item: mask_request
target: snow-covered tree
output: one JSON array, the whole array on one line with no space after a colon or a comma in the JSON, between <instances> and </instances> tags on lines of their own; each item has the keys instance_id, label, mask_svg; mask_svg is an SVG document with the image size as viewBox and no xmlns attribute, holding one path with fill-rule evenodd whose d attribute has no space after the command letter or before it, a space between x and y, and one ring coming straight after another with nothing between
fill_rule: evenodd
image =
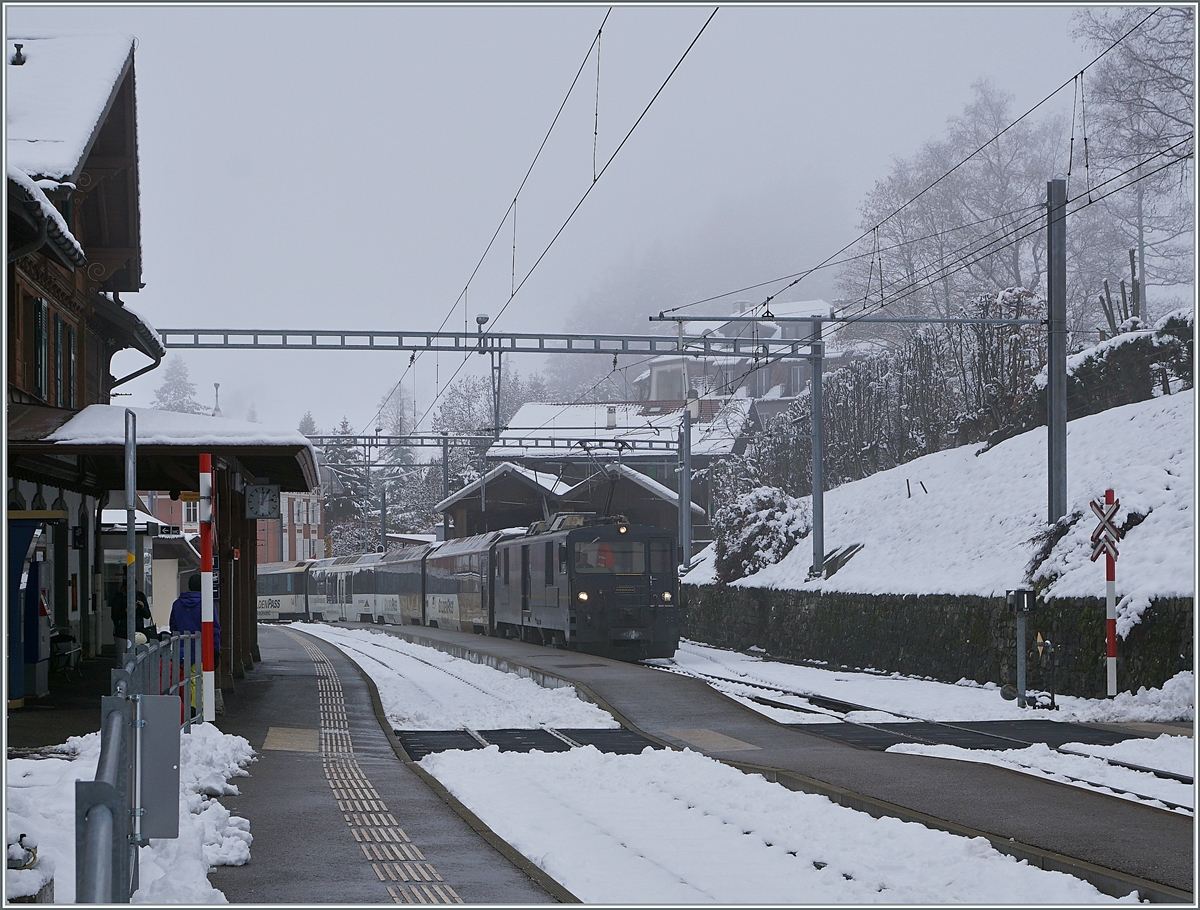
<instances>
[{"instance_id":1,"label":"snow-covered tree","mask_svg":"<svg viewBox=\"0 0 1200 910\"><path fill-rule=\"evenodd\" d=\"M153 408L162 410L193 414L210 414L210 410L195 400L196 388L189 378L187 366L181 356L175 355L167 359L164 371L163 384L155 390L155 397L151 404Z\"/></svg>"}]
</instances>

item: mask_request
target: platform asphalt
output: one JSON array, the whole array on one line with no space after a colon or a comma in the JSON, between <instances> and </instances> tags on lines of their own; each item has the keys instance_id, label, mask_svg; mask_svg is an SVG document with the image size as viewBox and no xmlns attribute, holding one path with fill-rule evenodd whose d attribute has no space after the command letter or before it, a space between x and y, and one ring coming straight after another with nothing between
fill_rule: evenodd
<instances>
[{"instance_id":1,"label":"platform asphalt","mask_svg":"<svg viewBox=\"0 0 1200 910\"><path fill-rule=\"evenodd\" d=\"M375 712L370 685L355 665L332 645L287 629L263 625L258 633L262 660L226 699L219 729L245 737L258 752L258 760L249 766L250 777L234 779L241 795L221 798L230 813L249 819L253 838L250 861L242 867L215 867L208 878L233 903L548 903L556 899L489 843L487 838L456 812L421 775L397 755Z\"/></svg>"},{"instance_id":2,"label":"platform asphalt","mask_svg":"<svg viewBox=\"0 0 1200 910\"><path fill-rule=\"evenodd\" d=\"M420 627L371 626L347 623L340 625L381 631L465 656L468 651L495 666L550 682L572 683L636 732L677 748L689 748L746 770L759 771L793 789L822 793L840 803L878 815L890 815L971 836L986 836L996 847L1044 868L1072 872L1110 893L1123 895L1136 888L1149 900L1191 902L1194 884L1193 818L1181 814L983 764L860 749L773 722L694 679L641 666L508 640Z\"/></svg>"}]
</instances>

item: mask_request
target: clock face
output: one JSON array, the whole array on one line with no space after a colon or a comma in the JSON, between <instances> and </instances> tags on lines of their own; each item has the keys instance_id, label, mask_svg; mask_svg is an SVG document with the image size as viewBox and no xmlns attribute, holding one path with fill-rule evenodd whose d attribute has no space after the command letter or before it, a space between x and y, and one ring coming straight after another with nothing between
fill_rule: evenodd
<instances>
[{"instance_id":1,"label":"clock face","mask_svg":"<svg viewBox=\"0 0 1200 910\"><path fill-rule=\"evenodd\" d=\"M280 517L280 490L279 485L271 484L255 484L246 486L246 514L248 518L271 519Z\"/></svg>"}]
</instances>

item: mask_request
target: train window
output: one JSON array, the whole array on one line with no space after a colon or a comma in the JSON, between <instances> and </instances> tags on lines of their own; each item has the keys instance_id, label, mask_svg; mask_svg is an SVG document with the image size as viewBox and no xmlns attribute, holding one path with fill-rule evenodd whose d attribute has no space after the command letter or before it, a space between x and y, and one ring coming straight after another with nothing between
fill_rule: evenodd
<instances>
[{"instance_id":1,"label":"train window","mask_svg":"<svg viewBox=\"0 0 1200 910\"><path fill-rule=\"evenodd\" d=\"M670 574L672 570L672 552L673 548L671 538L652 538L650 542L650 571L652 575Z\"/></svg>"},{"instance_id":2,"label":"train window","mask_svg":"<svg viewBox=\"0 0 1200 910\"><path fill-rule=\"evenodd\" d=\"M503 584L507 587L510 583L510 550L506 548L503 552Z\"/></svg>"},{"instance_id":3,"label":"train window","mask_svg":"<svg viewBox=\"0 0 1200 910\"><path fill-rule=\"evenodd\" d=\"M646 567L645 544L641 539L624 540L580 542L575 543L575 557L574 564L576 572L588 574L606 573L611 574L640 575L644 573Z\"/></svg>"},{"instance_id":4,"label":"train window","mask_svg":"<svg viewBox=\"0 0 1200 910\"><path fill-rule=\"evenodd\" d=\"M558 570L561 574L566 571L568 560L568 548L566 542L560 542L558 549Z\"/></svg>"},{"instance_id":5,"label":"train window","mask_svg":"<svg viewBox=\"0 0 1200 910\"><path fill-rule=\"evenodd\" d=\"M554 561L554 543L549 541L545 543L544 552L544 564L545 586L552 586L555 580Z\"/></svg>"}]
</instances>

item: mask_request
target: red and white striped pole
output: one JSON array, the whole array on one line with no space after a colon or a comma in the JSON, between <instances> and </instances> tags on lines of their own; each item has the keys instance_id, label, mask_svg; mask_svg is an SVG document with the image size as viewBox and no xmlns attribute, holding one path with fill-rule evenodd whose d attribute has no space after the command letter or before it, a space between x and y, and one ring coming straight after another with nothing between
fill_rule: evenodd
<instances>
[{"instance_id":1,"label":"red and white striped pole","mask_svg":"<svg viewBox=\"0 0 1200 910\"><path fill-rule=\"evenodd\" d=\"M1106 552L1106 627L1107 647L1107 695L1114 698L1117 693L1117 672L1116 659L1117 655L1116 632L1116 599L1115 572L1116 560L1110 547ZM1110 507L1115 501L1115 491L1108 488L1105 492L1105 504Z\"/></svg>"},{"instance_id":2,"label":"red and white striped pole","mask_svg":"<svg viewBox=\"0 0 1200 910\"><path fill-rule=\"evenodd\" d=\"M214 613L212 548L213 515L211 454L200 454L199 459L200 474L199 479L200 486L199 517L201 569L201 647L204 721L209 722L215 721L215 686L214 633L213 629Z\"/></svg>"}]
</instances>

